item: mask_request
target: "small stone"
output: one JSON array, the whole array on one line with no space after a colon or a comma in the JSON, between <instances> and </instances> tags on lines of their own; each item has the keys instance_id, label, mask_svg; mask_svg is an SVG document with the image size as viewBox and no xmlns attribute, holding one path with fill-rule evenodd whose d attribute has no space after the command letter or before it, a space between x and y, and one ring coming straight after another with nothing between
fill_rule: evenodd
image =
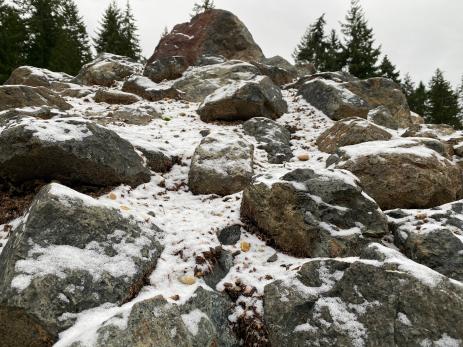
<instances>
[{"instance_id":1,"label":"small stone","mask_svg":"<svg viewBox=\"0 0 463 347\"><path fill-rule=\"evenodd\" d=\"M186 285L192 285L196 283L196 278L194 276L190 275L183 275L185 276L181 276L179 279L180 282Z\"/></svg>"},{"instance_id":2,"label":"small stone","mask_svg":"<svg viewBox=\"0 0 463 347\"><path fill-rule=\"evenodd\" d=\"M114 193L112 191L109 195L109 198L112 200L116 200L117 199L117 195Z\"/></svg>"},{"instance_id":3,"label":"small stone","mask_svg":"<svg viewBox=\"0 0 463 347\"><path fill-rule=\"evenodd\" d=\"M222 245L233 245L237 243L241 237L241 225L237 224L235 225L229 226L221 230L217 233L217 236L219 240Z\"/></svg>"},{"instance_id":4,"label":"small stone","mask_svg":"<svg viewBox=\"0 0 463 347\"><path fill-rule=\"evenodd\" d=\"M169 298L175 301L178 301L180 298L181 297L177 294L172 296Z\"/></svg>"},{"instance_id":5,"label":"small stone","mask_svg":"<svg viewBox=\"0 0 463 347\"><path fill-rule=\"evenodd\" d=\"M311 158L310 157L308 153L303 153L299 155L297 156L299 157L297 157L299 161L307 161Z\"/></svg>"},{"instance_id":6,"label":"small stone","mask_svg":"<svg viewBox=\"0 0 463 347\"><path fill-rule=\"evenodd\" d=\"M125 205L121 205L120 208L120 209L124 211L128 211L131 209L129 207Z\"/></svg>"},{"instance_id":7,"label":"small stone","mask_svg":"<svg viewBox=\"0 0 463 347\"><path fill-rule=\"evenodd\" d=\"M249 251L251 248L251 244L249 242L243 241L242 241L240 245L241 251L245 252L249 252Z\"/></svg>"},{"instance_id":8,"label":"small stone","mask_svg":"<svg viewBox=\"0 0 463 347\"><path fill-rule=\"evenodd\" d=\"M277 261L278 260L278 256L276 252L275 254L274 254L266 260L268 261L266 262L272 263Z\"/></svg>"},{"instance_id":9,"label":"small stone","mask_svg":"<svg viewBox=\"0 0 463 347\"><path fill-rule=\"evenodd\" d=\"M425 213L419 213L416 215L416 219L419 220L423 220L427 218L427 214Z\"/></svg>"}]
</instances>

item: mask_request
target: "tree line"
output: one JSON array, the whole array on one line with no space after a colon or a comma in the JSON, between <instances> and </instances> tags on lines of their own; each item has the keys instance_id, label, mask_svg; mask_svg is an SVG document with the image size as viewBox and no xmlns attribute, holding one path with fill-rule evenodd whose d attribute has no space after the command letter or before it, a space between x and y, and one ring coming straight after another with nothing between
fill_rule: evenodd
<instances>
[{"instance_id":1,"label":"tree line","mask_svg":"<svg viewBox=\"0 0 463 347\"><path fill-rule=\"evenodd\" d=\"M106 52L127 56L137 60L141 58L141 51L138 38L136 22L129 1L123 10L113 0L104 13L92 44L81 16L74 0L14 0L10 3L0 0L0 83L4 82L15 68L22 65L29 65L75 75L83 65L92 60L92 45L97 53Z\"/></svg>"},{"instance_id":2,"label":"tree line","mask_svg":"<svg viewBox=\"0 0 463 347\"><path fill-rule=\"evenodd\" d=\"M365 14L358 0L351 0L351 6L341 26L342 39L339 38L338 34L334 29L326 33L326 21L324 13L314 23L310 25L297 46L293 55L296 62L312 62L319 71L347 71L359 78L384 77L391 79L400 85L409 103L411 110L423 116L428 123L441 124L448 124L460 129L462 128L463 110L463 79L460 87L455 90L445 78L442 70L437 69L427 85L420 81L416 86L408 73L402 81L400 73L387 55L381 56L381 46L376 46L374 38L373 29L369 27Z\"/></svg>"}]
</instances>

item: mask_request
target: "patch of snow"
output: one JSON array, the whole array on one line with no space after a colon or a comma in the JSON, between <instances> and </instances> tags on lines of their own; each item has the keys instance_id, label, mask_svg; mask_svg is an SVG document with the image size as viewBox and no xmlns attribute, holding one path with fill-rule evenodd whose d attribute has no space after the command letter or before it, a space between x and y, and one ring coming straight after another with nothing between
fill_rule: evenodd
<instances>
[{"instance_id":1,"label":"patch of snow","mask_svg":"<svg viewBox=\"0 0 463 347\"><path fill-rule=\"evenodd\" d=\"M199 328L199 324L203 318L204 319L209 320L208 316L204 313L198 309L196 309L186 314L182 314L181 317L185 325L190 333L195 336L197 335Z\"/></svg>"}]
</instances>

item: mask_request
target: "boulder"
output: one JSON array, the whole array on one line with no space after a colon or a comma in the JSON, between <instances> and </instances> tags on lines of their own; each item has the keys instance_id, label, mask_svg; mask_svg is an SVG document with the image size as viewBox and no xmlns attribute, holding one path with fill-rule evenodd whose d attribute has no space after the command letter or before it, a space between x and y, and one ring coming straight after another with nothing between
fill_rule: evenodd
<instances>
[{"instance_id":1,"label":"boulder","mask_svg":"<svg viewBox=\"0 0 463 347\"><path fill-rule=\"evenodd\" d=\"M275 119L287 112L288 108L286 101L284 100L280 90L268 77L258 76L251 80L234 82L230 84L218 89L207 97L199 107L197 112L203 121L207 122L214 121L224 121L247 120L254 117L262 117Z\"/></svg>"},{"instance_id":2,"label":"boulder","mask_svg":"<svg viewBox=\"0 0 463 347\"><path fill-rule=\"evenodd\" d=\"M195 63L195 66L205 66L219 64L225 63L227 60L225 57L221 56L205 55L201 55Z\"/></svg>"},{"instance_id":3,"label":"boulder","mask_svg":"<svg viewBox=\"0 0 463 347\"><path fill-rule=\"evenodd\" d=\"M281 164L290 160L293 156L290 144L291 136L290 132L285 127L270 119L261 117L255 117L243 123L243 129L246 134L255 138L259 144L258 148L265 150L267 153L269 162L275 164Z\"/></svg>"},{"instance_id":4,"label":"boulder","mask_svg":"<svg viewBox=\"0 0 463 347\"><path fill-rule=\"evenodd\" d=\"M16 121L25 118L32 117L40 119L50 119L54 117L66 117L67 115L66 113L50 107L48 106L39 106L35 107L16 108L7 110L0 112L0 127L4 127L11 121Z\"/></svg>"},{"instance_id":5,"label":"boulder","mask_svg":"<svg viewBox=\"0 0 463 347\"><path fill-rule=\"evenodd\" d=\"M234 260L233 256L230 251L225 250L220 246L210 250L210 251L202 253L202 255L196 257L195 276L202 278L207 285L211 288L216 289L217 284L224 278L225 278L234 264Z\"/></svg>"},{"instance_id":6,"label":"boulder","mask_svg":"<svg viewBox=\"0 0 463 347\"><path fill-rule=\"evenodd\" d=\"M116 209L110 208L94 199L59 184L50 184L42 189L35 199L25 219L13 232L0 258L0 332L3 346L50 346L57 338L59 332L71 326L74 322L76 313L107 303L122 304L132 299L139 291L154 268L162 249L157 239L162 231L153 224L140 222L124 216Z\"/></svg>"},{"instance_id":7,"label":"boulder","mask_svg":"<svg viewBox=\"0 0 463 347\"><path fill-rule=\"evenodd\" d=\"M177 90L169 86L158 86L148 78L143 76L135 75L124 82L122 89L125 92L132 93L137 95L149 101L157 101L165 99L177 99L181 98L181 93Z\"/></svg>"},{"instance_id":8,"label":"boulder","mask_svg":"<svg viewBox=\"0 0 463 347\"><path fill-rule=\"evenodd\" d=\"M148 63L144 68L143 75L147 77L154 82L159 83L165 80L174 80L181 77L186 70L188 69L189 65L184 56L168 56L153 61Z\"/></svg>"},{"instance_id":9,"label":"boulder","mask_svg":"<svg viewBox=\"0 0 463 347\"><path fill-rule=\"evenodd\" d=\"M232 305L229 299L223 294L198 288L191 299L183 305L170 304L160 296L136 303L130 311L126 327L114 323L110 320L98 330L96 347L111 346L115 347L138 346L186 347L193 346L210 346L239 347L239 341L233 332L228 321L228 316Z\"/></svg>"},{"instance_id":10,"label":"boulder","mask_svg":"<svg viewBox=\"0 0 463 347\"><path fill-rule=\"evenodd\" d=\"M93 89L89 87L77 86L78 87L74 87L66 88L59 92L59 95L63 97L82 98L94 93Z\"/></svg>"},{"instance_id":11,"label":"boulder","mask_svg":"<svg viewBox=\"0 0 463 347\"><path fill-rule=\"evenodd\" d=\"M292 70L287 70L283 68L277 66L261 63L263 62L250 62L258 68L261 74L267 76L277 85L282 86L287 84L293 81L297 77L297 73Z\"/></svg>"},{"instance_id":12,"label":"boulder","mask_svg":"<svg viewBox=\"0 0 463 347\"><path fill-rule=\"evenodd\" d=\"M109 122L123 122L127 124L138 125L147 125L155 119L161 118L161 115L155 107L148 105L140 105L135 105L121 106L108 113L107 118Z\"/></svg>"},{"instance_id":13,"label":"boulder","mask_svg":"<svg viewBox=\"0 0 463 347\"><path fill-rule=\"evenodd\" d=\"M180 164L181 160L179 157L168 154L163 150L161 149L145 148L137 145L137 149L141 151L147 160L147 164L152 171L159 173L165 173L170 171L175 164Z\"/></svg>"},{"instance_id":14,"label":"boulder","mask_svg":"<svg viewBox=\"0 0 463 347\"><path fill-rule=\"evenodd\" d=\"M76 83L87 85L99 85L109 87L113 85L117 81L122 81L134 74L141 73L143 69L143 65L129 58L108 53L101 53L95 60L83 66L80 72L75 78Z\"/></svg>"},{"instance_id":15,"label":"boulder","mask_svg":"<svg viewBox=\"0 0 463 347\"><path fill-rule=\"evenodd\" d=\"M52 87L53 82L70 82L73 77L65 73L53 72L46 69L29 66L22 66L15 69L11 74L8 80L3 85L25 85L34 87L38 87L40 86L50 88Z\"/></svg>"},{"instance_id":16,"label":"boulder","mask_svg":"<svg viewBox=\"0 0 463 347\"><path fill-rule=\"evenodd\" d=\"M412 124L424 124L425 122L424 118L421 116L413 112L411 112L411 116Z\"/></svg>"},{"instance_id":17,"label":"boulder","mask_svg":"<svg viewBox=\"0 0 463 347\"><path fill-rule=\"evenodd\" d=\"M264 292L264 316L271 346L455 346L460 346L463 342L463 326L460 321L463 317L463 286L435 272L404 257L400 253L374 243L367 248L371 255L366 259L315 259L303 265L294 278L284 281L276 281L266 286Z\"/></svg>"},{"instance_id":18,"label":"boulder","mask_svg":"<svg viewBox=\"0 0 463 347\"><path fill-rule=\"evenodd\" d=\"M99 103L118 104L122 104L126 105L135 103L141 100L139 97L133 94L117 90L111 90L99 89L96 93L94 98L95 102Z\"/></svg>"},{"instance_id":19,"label":"boulder","mask_svg":"<svg viewBox=\"0 0 463 347\"><path fill-rule=\"evenodd\" d=\"M377 201L383 210L398 208L428 208L438 206L459 199L463 194L462 175L459 167L446 158L446 146L438 140L422 138L409 138L386 141L374 141L340 148L334 156L328 160L327 164L336 163L336 168L349 170L359 178L367 194Z\"/></svg>"},{"instance_id":20,"label":"boulder","mask_svg":"<svg viewBox=\"0 0 463 347\"><path fill-rule=\"evenodd\" d=\"M297 169L282 175L280 170L255 177L252 183L244 190L241 208L241 216L243 221L256 229L279 248L296 256L305 257L336 257L357 255L366 243L373 239L380 238L388 232L386 218L374 201L364 193L357 179L347 172L340 170L327 170Z\"/></svg>"},{"instance_id":21,"label":"boulder","mask_svg":"<svg viewBox=\"0 0 463 347\"><path fill-rule=\"evenodd\" d=\"M355 81L359 80L358 78L344 71L337 71L335 72L319 72L317 73L313 72L309 74L302 75L295 83L286 86L286 88L291 89L299 89L307 82L317 79L321 79L339 83Z\"/></svg>"},{"instance_id":22,"label":"boulder","mask_svg":"<svg viewBox=\"0 0 463 347\"><path fill-rule=\"evenodd\" d=\"M45 180L57 180L70 185L111 186L123 183L135 186L150 180L150 174L148 169L144 167L142 158L136 153L132 145L112 131L77 117L44 120L31 118L22 118L18 122L10 123L0 134L0 178L15 185L38 179Z\"/></svg>"},{"instance_id":23,"label":"boulder","mask_svg":"<svg viewBox=\"0 0 463 347\"><path fill-rule=\"evenodd\" d=\"M396 121L394 119L391 113L387 108L383 106L380 106L368 112L367 119L370 121L378 125L391 129L396 130L398 129L398 125Z\"/></svg>"},{"instance_id":24,"label":"boulder","mask_svg":"<svg viewBox=\"0 0 463 347\"><path fill-rule=\"evenodd\" d=\"M9 85L7 86L0 86L0 111L7 110L13 108L29 107L48 106L62 110L67 110L71 108L71 105L66 102L63 98L54 92L44 87L34 87L18 85Z\"/></svg>"},{"instance_id":25,"label":"boulder","mask_svg":"<svg viewBox=\"0 0 463 347\"><path fill-rule=\"evenodd\" d=\"M190 22L176 25L170 33L161 39L152 56L148 61L147 66L158 60L178 56L184 57L185 61L190 65L194 65L199 58L204 55L222 56L228 59L237 59L247 61L258 61L264 58L262 51L255 42L251 34L243 23L232 13L224 10L214 9L199 14L192 18Z\"/></svg>"},{"instance_id":26,"label":"boulder","mask_svg":"<svg viewBox=\"0 0 463 347\"><path fill-rule=\"evenodd\" d=\"M463 226L463 201L460 201L425 210L393 210L386 212L391 230L394 234L394 242L401 252L411 259L428 267L446 276L463 282L463 238L462 234Z\"/></svg>"},{"instance_id":27,"label":"boulder","mask_svg":"<svg viewBox=\"0 0 463 347\"><path fill-rule=\"evenodd\" d=\"M204 98L218 89L237 81L246 81L254 79L255 76L260 74L260 70L252 64L235 60L222 63L191 68L184 73L183 77L173 83L173 88L180 90L183 94L183 98L188 101L197 102L202 102Z\"/></svg>"},{"instance_id":28,"label":"boulder","mask_svg":"<svg viewBox=\"0 0 463 347\"><path fill-rule=\"evenodd\" d=\"M204 138L196 149L191 162L191 167L189 173L189 188L195 194L215 194L224 196L236 193L242 190L248 185L252 178L253 174L253 154L254 150L253 145L248 142L238 135L232 132L219 131L211 134Z\"/></svg>"},{"instance_id":29,"label":"boulder","mask_svg":"<svg viewBox=\"0 0 463 347\"><path fill-rule=\"evenodd\" d=\"M330 128L325 131L317 138L316 143L320 150L327 153L335 153L339 147L347 146L370 141L388 140L392 138L392 136L389 132L362 118L348 118L337 122Z\"/></svg>"},{"instance_id":30,"label":"boulder","mask_svg":"<svg viewBox=\"0 0 463 347\"><path fill-rule=\"evenodd\" d=\"M414 124L409 127L402 135L404 137L421 137L432 138L451 143L452 142L457 142L463 139L463 132L455 130L452 126L445 124Z\"/></svg>"},{"instance_id":31,"label":"boulder","mask_svg":"<svg viewBox=\"0 0 463 347\"><path fill-rule=\"evenodd\" d=\"M217 235L219 242L223 245L234 245L240 240L241 236L241 226L240 224L236 224L234 225L228 226L218 231Z\"/></svg>"}]
</instances>

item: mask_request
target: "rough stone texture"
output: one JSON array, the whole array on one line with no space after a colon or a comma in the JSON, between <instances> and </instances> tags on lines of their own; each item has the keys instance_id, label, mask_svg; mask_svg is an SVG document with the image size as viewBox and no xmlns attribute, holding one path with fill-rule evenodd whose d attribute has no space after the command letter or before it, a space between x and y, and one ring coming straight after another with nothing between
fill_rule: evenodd
<instances>
[{"instance_id":1,"label":"rough stone texture","mask_svg":"<svg viewBox=\"0 0 463 347\"><path fill-rule=\"evenodd\" d=\"M180 90L183 94L183 99L194 102L201 102L210 94L222 87L230 84L236 81L241 81L252 80L255 76L260 74L260 71L253 65L242 61L232 60L223 63L192 68L185 72L184 76L178 80L173 84L173 88Z\"/></svg>"},{"instance_id":2,"label":"rough stone texture","mask_svg":"<svg viewBox=\"0 0 463 347\"><path fill-rule=\"evenodd\" d=\"M77 86L79 87L75 87L67 88L59 92L59 93L62 97L83 98L90 95L91 94L95 91L91 89L93 88L87 87Z\"/></svg>"},{"instance_id":3,"label":"rough stone texture","mask_svg":"<svg viewBox=\"0 0 463 347\"><path fill-rule=\"evenodd\" d=\"M143 75L147 77L154 82L159 83L165 80L173 80L181 77L186 70L190 66L186 60L183 56L169 56L154 60L146 65L144 70Z\"/></svg>"},{"instance_id":4,"label":"rough stone texture","mask_svg":"<svg viewBox=\"0 0 463 347\"><path fill-rule=\"evenodd\" d=\"M75 79L76 83L87 85L100 85L108 87L112 86L117 81L122 81L134 74L141 73L143 69L143 65L138 63L127 57L125 57L107 53L101 53L95 60L83 66L81 70Z\"/></svg>"},{"instance_id":5,"label":"rough stone texture","mask_svg":"<svg viewBox=\"0 0 463 347\"><path fill-rule=\"evenodd\" d=\"M45 69L28 66L22 66L15 69L11 74L8 80L3 85L25 85L35 87L41 86L51 88L53 82L69 82L72 80L72 76L62 73L53 72L49 70Z\"/></svg>"},{"instance_id":6,"label":"rough stone texture","mask_svg":"<svg viewBox=\"0 0 463 347\"><path fill-rule=\"evenodd\" d=\"M144 284L145 278L151 273L162 250L157 238L162 231L154 225L142 226L133 220L123 216L118 210L106 207L94 199L57 184L52 184L43 188L35 199L24 222L15 229L0 258L0 334L4 346L49 346L51 342L56 341L58 333L73 324L75 313L107 303L122 304L132 299Z\"/></svg>"},{"instance_id":7,"label":"rough stone texture","mask_svg":"<svg viewBox=\"0 0 463 347\"><path fill-rule=\"evenodd\" d=\"M189 65L194 65L197 60L203 55L222 56L228 59L237 59L247 61L257 61L262 60L264 56L260 48L255 42L251 34L245 26L235 15L230 12L216 9L207 11L192 18L190 22L181 24L175 26L170 34L161 39L153 55L148 61L148 65L157 60L177 56L183 56Z\"/></svg>"},{"instance_id":8,"label":"rough stone texture","mask_svg":"<svg viewBox=\"0 0 463 347\"><path fill-rule=\"evenodd\" d=\"M7 110L13 108L47 106L53 107L62 110L67 110L72 107L60 96L54 92L44 87L16 86L9 85L7 86L0 86L0 111Z\"/></svg>"},{"instance_id":9,"label":"rough stone texture","mask_svg":"<svg viewBox=\"0 0 463 347\"><path fill-rule=\"evenodd\" d=\"M281 249L296 256L307 257L335 257L357 255L367 241L369 237L376 238L382 237L388 230L385 216L379 209L377 204L363 192L356 178L345 171L337 170L324 170L298 169L283 175L279 174L274 176L268 174L259 176L255 178L253 183L244 190L241 208L241 216L245 222L254 226Z\"/></svg>"},{"instance_id":10,"label":"rough stone texture","mask_svg":"<svg viewBox=\"0 0 463 347\"><path fill-rule=\"evenodd\" d=\"M302 95L311 104L322 111L329 117L335 120L351 117L367 118L369 111L381 106L385 107L389 110L396 125L401 128L406 128L412 124L410 112L406 98L399 86L389 79L383 78L372 78L365 80L354 80L342 83L321 77L302 83L299 89L299 95Z\"/></svg>"},{"instance_id":11,"label":"rough stone texture","mask_svg":"<svg viewBox=\"0 0 463 347\"><path fill-rule=\"evenodd\" d=\"M117 108L109 113L107 117L109 118L110 122L123 122L127 124L140 125L145 125L149 124L152 120L156 119L161 118L161 114L157 110L155 107L147 105L137 105L130 106L122 106Z\"/></svg>"},{"instance_id":12,"label":"rough stone texture","mask_svg":"<svg viewBox=\"0 0 463 347\"><path fill-rule=\"evenodd\" d=\"M121 91L115 90L111 90L99 89L96 93L94 98L95 102L100 103L117 104L121 104L126 105L135 103L141 100L139 97L133 94Z\"/></svg>"},{"instance_id":13,"label":"rough stone texture","mask_svg":"<svg viewBox=\"0 0 463 347\"><path fill-rule=\"evenodd\" d=\"M158 86L148 78L143 76L134 75L124 82L122 89L123 91L135 94L149 101L157 101L165 99L177 99L181 98L181 93L173 87Z\"/></svg>"},{"instance_id":14,"label":"rough stone texture","mask_svg":"<svg viewBox=\"0 0 463 347\"><path fill-rule=\"evenodd\" d=\"M214 255L214 259L207 262L202 266L206 265L207 269L203 270L201 269L203 279L206 284L213 289L215 289L217 285L228 273L234 264L234 260L231 252L224 250L220 245L213 250Z\"/></svg>"},{"instance_id":15,"label":"rough stone texture","mask_svg":"<svg viewBox=\"0 0 463 347\"><path fill-rule=\"evenodd\" d=\"M463 190L461 169L455 164L445 158L447 147L438 140L422 138L410 138L388 141L377 141L354 145L340 148L335 156L328 159L327 165L337 161L336 168L345 169L350 171L359 178L365 190L384 210L398 208L426 208L433 207L459 199L462 195Z\"/></svg>"},{"instance_id":16,"label":"rough stone texture","mask_svg":"<svg viewBox=\"0 0 463 347\"><path fill-rule=\"evenodd\" d=\"M203 121L207 122L219 120L228 121L243 120L247 120L254 117L262 117L275 119L287 112L288 107L286 102L283 98L281 91L268 77L258 76L251 80L235 82L218 89L206 98L197 111Z\"/></svg>"},{"instance_id":17,"label":"rough stone texture","mask_svg":"<svg viewBox=\"0 0 463 347\"><path fill-rule=\"evenodd\" d=\"M366 120L361 118L348 118L337 122L330 128L325 131L317 138L316 143L321 151L329 153L334 153L340 147L357 144L365 142L383 140L388 140L392 138L391 134L385 130Z\"/></svg>"},{"instance_id":18,"label":"rough stone texture","mask_svg":"<svg viewBox=\"0 0 463 347\"><path fill-rule=\"evenodd\" d=\"M139 146L137 147L143 154L147 160L147 164L153 172L161 173L165 173L170 171L172 167L176 164L180 164L180 158L170 155L166 154L162 149L156 149L158 150L144 148Z\"/></svg>"},{"instance_id":19,"label":"rough stone texture","mask_svg":"<svg viewBox=\"0 0 463 347\"><path fill-rule=\"evenodd\" d=\"M411 259L447 276L463 282L463 201L459 201L427 210L392 210L387 212L390 227L394 234L394 243L405 255Z\"/></svg>"},{"instance_id":20,"label":"rough stone texture","mask_svg":"<svg viewBox=\"0 0 463 347\"><path fill-rule=\"evenodd\" d=\"M80 118L68 118L45 120L30 118L23 118L18 122L11 124L0 133L0 179L16 184L22 183L38 179L47 180L55 180L72 185L109 186L124 183L134 186L150 180L149 170L144 167L142 158L135 151L132 145L112 131Z\"/></svg>"},{"instance_id":21,"label":"rough stone texture","mask_svg":"<svg viewBox=\"0 0 463 347\"><path fill-rule=\"evenodd\" d=\"M379 107L374 109L368 112L367 119L372 122L378 125L389 128L395 130L397 130L399 127L397 123L394 119L391 113L386 107L382 106Z\"/></svg>"},{"instance_id":22,"label":"rough stone texture","mask_svg":"<svg viewBox=\"0 0 463 347\"><path fill-rule=\"evenodd\" d=\"M425 122L424 118L421 116L413 112L411 112L411 116L412 124L424 124Z\"/></svg>"},{"instance_id":23,"label":"rough stone texture","mask_svg":"<svg viewBox=\"0 0 463 347\"><path fill-rule=\"evenodd\" d=\"M66 113L50 107L48 106L39 106L37 107L16 108L3 111L0 112L0 127L5 126L11 121L15 121L19 120L23 118L32 117L40 119L49 119L55 117L66 117L67 115Z\"/></svg>"},{"instance_id":24,"label":"rough stone texture","mask_svg":"<svg viewBox=\"0 0 463 347\"><path fill-rule=\"evenodd\" d=\"M217 64L221 64L226 62L227 60L225 57L221 56L205 55L201 55L195 63L195 66L205 66Z\"/></svg>"},{"instance_id":25,"label":"rough stone texture","mask_svg":"<svg viewBox=\"0 0 463 347\"><path fill-rule=\"evenodd\" d=\"M171 347L193 347L212 346L239 347L239 341L232 331L227 318L232 304L227 297L221 294L198 288L192 298L185 305L170 304L160 296L140 302L134 305L129 315L127 327L123 330L110 322L98 330L98 337L96 347L154 346ZM197 332L194 328L192 321L196 322Z\"/></svg>"},{"instance_id":26,"label":"rough stone texture","mask_svg":"<svg viewBox=\"0 0 463 347\"><path fill-rule=\"evenodd\" d=\"M313 260L303 265L292 281L275 281L265 287L264 304L265 319L271 346L408 346L412 347L427 346L461 346L463 336L463 285L451 281L435 272L409 260L396 251L375 244L368 247L372 259L345 259Z\"/></svg>"},{"instance_id":27,"label":"rough stone texture","mask_svg":"<svg viewBox=\"0 0 463 347\"><path fill-rule=\"evenodd\" d=\"M253 174L253 155L254 149L252 145L235 133L221 131L209 135L202 140L200 144L196 149L192 159L189 175L189 188L195 194L215 194L223 196L233 194L242 190L248 185L252 178Z\"/></svg>"},{"instance_id":28,"label":"rough stone texture","mask_svg":"<svg viewBox=\"0 0 463 347\"><path fill-rule=\"evenodd\" d=\"M222 245L233 245L237 243L240 240L241 236L241 225L237 224L222 228L217 234L219 241Z\"/></svg>"},{"instance_id":29,"label":"rough stone texture","mask_svg":"<svg viewBox=\"0 0 463 347\"><path fill-rule=\"evenodd\" d=\"M307 74L300 77L296 82L292 84L287 86L288 89L299 89L307 82L317 79L321 79L331 81L338 83L356 81L360 80L358 78L352 75L347 72L341 71L335 72L323 72Z\"/></svg>"},{"instance_id":30,"label":"rough stone texture","mask_svg":"<svg viewBox=\"0 0 463 347\"><path fill-rule=\"evenodd\" d=\"M282 86L287 84L293 81L297 77L297 73L292 70L287 70L283 68L269 64L265 64L261 62L250 62L258 68L261 74L267 76L277 85Z\"/></svg>"},{"instance_id":31,"label":"rough stone texture","mask_svg":"<svg viewBox=\"0 0 463 347\"><path fill-rule=\"evenodd\" d=\"M269 163L280 164L290 160L293 156L290 144L291 136L290 132L283 126L272 120L261 117L255 117L243 123L243 129L246 134L255 138L259 143L258 148L265 150L268 154Z\"/></svg>"}]
</instances>

